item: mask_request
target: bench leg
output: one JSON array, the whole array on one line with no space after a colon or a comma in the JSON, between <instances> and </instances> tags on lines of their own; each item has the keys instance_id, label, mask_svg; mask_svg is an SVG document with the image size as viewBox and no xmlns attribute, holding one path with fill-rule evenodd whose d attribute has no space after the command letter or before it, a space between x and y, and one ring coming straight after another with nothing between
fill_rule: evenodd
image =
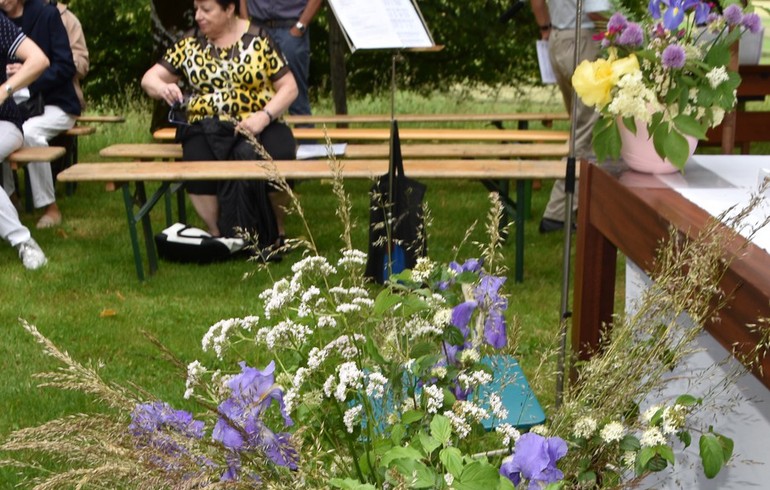
<instances>
[{"instance_id":1,"label":"bench leg","mask_svg":"<svg viewBox=\"0 0 770 490\"><path fill-rule=\"evenodd\" d=\"M147 199L144 182L136 182L134 196L130 191L128 185L123 185L123 193L127 214L130 235L137 274L140 281L145 279L137 230L137 226L141 221L148 262L149 275L154 274L158 268L158 262L150 218L150 211L168 192L169 184L164 182L153 194L150 199ZM134 206L139 206L138 210L134 214Z\"/></svg>"},{"instance_id":2,"label":"bench leg","mask_svg":"<svg viewBox=\"0 0 770 490\"><path fill-rule=\"evenodd\" d=\"M126 210L129 232L136 269L138 279L142 282L145 278L143 265L138 240L138 235L136 227L136 223L133 210L134 204L134 200L127 183L122 186L124 202Z\"/></svg>"},{"instance_id":3,"label":"bench leg","mask_svg":"<svg viewBox=\"0 0 770 490\"><path fill-rule=\"evenodd\" d=\"M524 217L523 213L519 213L515 220L515 265L514 274L515 282L519 283L523 282L524 262ZM517 180L516 185L517 189L516 194L516 205L519 210L523 207L528 198L525 191L528 182L531 183L531 181Z\"/></svg>"}]
</instances>

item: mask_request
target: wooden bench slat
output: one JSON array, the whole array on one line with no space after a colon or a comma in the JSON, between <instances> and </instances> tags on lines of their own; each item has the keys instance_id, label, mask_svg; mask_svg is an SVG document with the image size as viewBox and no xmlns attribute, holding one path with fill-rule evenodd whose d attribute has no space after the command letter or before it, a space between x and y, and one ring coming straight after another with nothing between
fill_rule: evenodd
<instances>
[{"instance_id":1,"label":"wooden bench slat","mask_svg":"<svg viewBox=\"0 0 770 490\"><path fill-rule=\"evenodd\" d=\"M62 181L73 182L91 181L96 182L169 181L239 179L267 179L270 173L265 161L197 161L193 162L116 162L80 163L62 171L57 178ZM436 160L404 160L404 167L407 175L414 178L431 179L543 179L564 177L566 164L562 161L536 160L475 160L471 161L440 159ZM310 160L306 161L275 161L275 166L280 174L287 178L308 179L324 179L334 177L326 161ZM371 178L387 173L388 160L341 160L341 174L343 178Z\"/></svg>"},{"instance_id":2,"label":"wooden bench slat","mask_svg":"<svg viewBox=\"0 0 770 490\"><path fill-rule=\"evenodd\" d=\"M79 126L77 125L72 128L62 133L68 136L83 136L92 134L96 132L96 128L93 126Z\"/></svg>"},{"instance_id":3,"label":"wooden bench slat","mask_svg":"<svg viewBox=\"0 0 770 490\"><path fill-rule=\"evenodd\" d=\"M475 121L473 122L510 121L542 121L569 120L569 115L563 112L551 113L530 112L530 113L469 114L397 114L396 119L400 122L437 122L442 123ZM284 118L288 124L316 124L329 123L334 124L377 123L390 123L391 115L379 114L314 115L285 115Z\"/></svg>"},{"instance_id":4,"label":"wooden bench slat","mask_svg":"<svg viewBox=\"0 0 770 490\"><path fill-rule=\"evenodd\" d=\"M81 115L76 118L78 122L89 123L121 123L125 122L125 118L123 116L109 115Z\"/></svg>"},{"instance_id":5,"label":"wooden bench slat","mask_svg":"<svg viewBox=\"0 0 770 490\"><path fill-rule=\"evenodd\" d=\"M13 152L9 155L8 160L13 163L27 163L41 161L50 161L61 157L66 153L66 149L64 147L54 146L49 146L45 147L23 147Z\"/></svg>"},{"instance_id":6,"label":"wooden bench slat","mask_svg":"<svg viewBox=\"0 0 770 490\"><path fill-rule=\"evenodd\" d=\"M402 156L406 158L521 158L562 157L567 155L568 149L567 144L557 143L481 144L456 143L440 144L422 143L410 144L401 145ZM146 144L117 144L103 148L100 152L100 156L112 158L126 158L143 160L158 159L182 159L182 149L181 144L171 143L148 143ZM388 157L390 149L388 144L348 144L343 158L357 159L368 158L384 158Z\"/></svg>"},{"instance_id":7,"label":"wooden bench slat","mask_svg":"<svg viewBox=\"0 0 770 490\"><path fill-rule=\"evenodd\" d=\"M403 128L399 130L401 140L489 141L563 142L568 140L569 132L556 130L472 129ZM318 140L323 141L327 136L333 141L356 140L390 140L390 132L389 128L293 128L294 137L299 140ZM153 137L158 140L172 140L176 132L175 128L163 128L153 132Z\"/></svg>"}]
</instances>

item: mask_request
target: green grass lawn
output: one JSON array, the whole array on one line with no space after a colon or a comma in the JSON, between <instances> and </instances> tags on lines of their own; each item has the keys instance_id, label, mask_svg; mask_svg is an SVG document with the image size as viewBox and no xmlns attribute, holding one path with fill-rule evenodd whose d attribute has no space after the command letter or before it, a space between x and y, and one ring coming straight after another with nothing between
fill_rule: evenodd
<instances>
[{"instance_id":1,"label":"green grass lawn","mask_svg":"<svg viewBox=\"0 0 770 490\"><path fill-rule=\"evenodd\" d=\"M133 381L179 408L192 408L183 401L184 378L145 337L144 332L153 335L185 361L211 359L200 352L200 340L209 327L220 319L250 315L261 291L276 278L286 274L299 252L263 271L251 262L235 261L204 266L161 263L159 272L144 283L137 281L120 193L107 193L101 184L80 184L75 195L59 197L65 222L58 229L35 231L36 213L21 216L49 257L48 266L36 272L25 271L10 245L0 246L0 326L4 336L0 348L0 438L17 428L39 424L62 415L96 409L86 395L37 387L33 374L55 366L17 323L24 318L77 359L101 364L104 378L120 382ZM551 346L559 324L563 237L560 233L540 235L536 228L549 194L550 183L543 182L543 188L533 192L532 215L526 222L525 281L518 285L510 278L505 288L510 297L509 314L519 322L524 334L518 349L525 372L538 364L540 354ZM483 221L489 207L486 189L476 181L429 181L426 200L433 216L428 242L429 253L436 261L478 256L473 242L485 241ZM473 98L457 93L428 99L406 94L398 98L404 112L509 112L515 110L560 110L560 100L546 94L538 105L519 105L521 96L512 92L506 96ZM321 252L334 256L342 246L340 225L334 214L336 203L328 182L306 181L296 187ZM124 110L126 124L101 125L97 134L81 139L80 161L98 161L98 150L112 143L149 141L147 109L135 104ZM369 182L358 181L345 183L354 205L354 246L366 250ZM381 101L363 101L360 106L351 105L350 113L385 112ZM554 398L551 378L536 388L544 405ZM0 468L0 489L19 481L13 469ZM470 240L459 253L455 249L469 227L478 222ZM152 217L156 233L164 227L164 217L160 206ZM289 218L289 236L304 234L297 218ZM505 245L507 266L513 270L513 243Z\"/></svg>"}]
</instances>

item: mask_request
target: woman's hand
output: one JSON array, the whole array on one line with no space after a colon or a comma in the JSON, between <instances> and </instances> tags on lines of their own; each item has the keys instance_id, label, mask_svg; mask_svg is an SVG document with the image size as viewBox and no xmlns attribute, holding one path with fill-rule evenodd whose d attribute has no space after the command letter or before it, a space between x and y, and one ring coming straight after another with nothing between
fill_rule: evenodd
<instances>
[{"instance_id":1,"label":"woman's hand","mask_svg":"<svg viewBox=\"0 0 770 490\"><path fill-rule=\"evenodd\" d=\"M242 120L237 126L238 129L248 132L250 134L255 135L259 134L271 123L270 116L264 111L260 110L252 114L248 117Z\"/></svg>"},{"instance_id":2,"label":"woman's hand","mask_svg":"<svg viewBox=\"0 0 770 490\"><path fill-rule=\"evenodd\" d=\"M171 106L177 103L180 103L184 101L184 98L181 90L176 83L167 83L159 86L158 93L163 100Z\"/></svg>"}]
</instances>

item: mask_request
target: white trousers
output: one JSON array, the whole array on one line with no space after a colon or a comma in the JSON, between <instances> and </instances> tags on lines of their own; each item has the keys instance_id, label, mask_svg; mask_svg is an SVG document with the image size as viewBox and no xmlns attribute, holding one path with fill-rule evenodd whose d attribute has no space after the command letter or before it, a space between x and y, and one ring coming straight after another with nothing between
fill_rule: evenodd
<instances>
[{"instance_id":1,"label":"white trousers","mask_svg":"<svg viewBox=\"0 0 770 490\"><path fill-rule=\"evenodd\" d=\"M24 138L24 146L31 147L47 147L49 141L60 133L73 127L76 121L76 117L66 113L58 106L46 105L43 114L29 119L23 124ZM26 165L25 171L29 174L34 207L39 208L46 206L56 201L54 183L50 162L33 162ZM5 191L10 194L16 191L10 168L7 162L3 164L3 182Z\"/></svg>"},{"instance_id":2,"label":"white trousers","mask_svg":"<svg viewBox=\"0 0 770 490\"><path fill-rule=\"evenodd\" d=\"M0 237L10 242L13 247L30 239L31 235L29 230L21 224L16 209L5 192L0 192ZM10 153L21 147L24 140L21 132L14 124L7 121L0 121L0 159L4 161Z\"/></svg>"}]
</instances>

